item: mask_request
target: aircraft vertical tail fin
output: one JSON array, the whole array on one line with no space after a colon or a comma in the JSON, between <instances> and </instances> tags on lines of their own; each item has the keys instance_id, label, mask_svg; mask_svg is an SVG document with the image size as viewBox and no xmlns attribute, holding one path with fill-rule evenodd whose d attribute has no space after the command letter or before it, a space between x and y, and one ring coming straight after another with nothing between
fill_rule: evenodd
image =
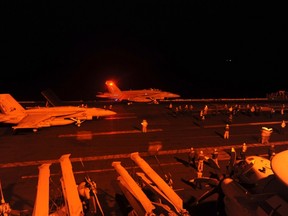
<instances>
[{"instance_id":1,"label":"aircraft vertical tail fin","mask_svg":"<svg viewBox=\"0 0 288 216\"><path fill-rule=\"evenodd\" d=\"M48 89L43 91L40 93L44 96L48 103L49 103L53 106L61 106L63 105L63 101L50 89Z\"/></svg>"},{"instance_id":2,"label":"aircraft vertical tail fin","mask_svg":"<svg viewBox=\"0 0 288 216\"><path fill-rule=\"evenodd\" d=\"M13 97L12 95L8 94L0 94L0 109L3 114L10 114L23 113L25 110L23 106L17 101Z\"/></svg>"},{"instance_id":3,"label":"aircraft vertical tail fin","mask_svg":"<svg viewBox=\"0 0 288 216\"><path fill-rule=\"evenodd\" d=\"M108 91L112 94L116 94L120 95L121 91L119 88L113 81L109 80L105 82L105 84L107 87Z\"/></svg>"}]
</instances>

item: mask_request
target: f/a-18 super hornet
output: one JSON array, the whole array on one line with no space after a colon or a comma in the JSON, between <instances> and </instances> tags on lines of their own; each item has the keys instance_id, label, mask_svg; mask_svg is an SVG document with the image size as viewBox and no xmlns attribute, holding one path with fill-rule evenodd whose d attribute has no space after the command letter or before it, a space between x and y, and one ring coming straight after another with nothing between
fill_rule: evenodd
<instances>
[{"instance_id":1,"label":"f/a-18 super hornet","mask_svg":"<svg viewBox=\"0 0 288 216\"><path fill-rule=\"evenodd\" d=\"M111 99L117 101L137 102L152 103L158 103L158 100L171 99L178 98L182 97L178 94L172 93L167 91L163 91L159 89L149 88L150 89L132 90L120 90L120 89L116 84L116 83L111 80L109 80L105 82L108 92L101 93L96 95L96 97L100 98L104 98Z\"/></svg>"},{"instance_id":2,"label":"f/a-18 super hornet","mask_svg":"<svg viewBox=\"0 0 288 216\"><path fill-rule=\"evenodd\" d=\"M0 94L0 123L8 124L13 125L12 127L14 131L20 129L31 129L35 132L40 128L53 126L66 125L74 123L79 127L81 123L87 120L91 120L95 118L110 116L117 114L114 111L101 108L92 107L70 106L39 107L34 107L26 109L10 94Z\"/></svg>"}]
</instances>

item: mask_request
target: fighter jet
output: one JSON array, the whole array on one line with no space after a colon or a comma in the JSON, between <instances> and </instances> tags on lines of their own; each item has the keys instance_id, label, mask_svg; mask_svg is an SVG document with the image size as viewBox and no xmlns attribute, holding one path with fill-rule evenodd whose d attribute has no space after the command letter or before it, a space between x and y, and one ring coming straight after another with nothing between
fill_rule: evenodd
<instances>
[{"instance_id":1,"label":"fighter jet","mask_svg":"<svg viewBox=\"0 0 288 216\"><path fill-rule=\"evenodd\" d=\"M96 97L101 98L105 98L110 99L121 102L122 101L134 102L155 103L159 103L159 100L170 99L174 98L178 98L182 97L178 94L173 93L152 88L148 89L134 90L120 90L120 89L116 84L116 83L111 80L109 80L105 82L105 84L108 90L108 92L101 93L96 95Z\"/></svg>"},{"instance_id":2,"label":"fighter jet","mask_svg":"<svg viewBox=\"0 0 288 216\"><path fill-rule=\"evenodd\" d=\"M2 113L0 113L0 123L8 124L12 124L13 131L20 129L33 129L34 133L40 128L53 126L66 125L74 123L79 127L84 121L89 120L96 118L114 115L116 114L116 112L100 108L91 107L89 108L85 107L71 106L65 106L43 107L37 107L26 109L13 97L9 94L0 94L0 109Z\"/></svg>"}]
</instances>

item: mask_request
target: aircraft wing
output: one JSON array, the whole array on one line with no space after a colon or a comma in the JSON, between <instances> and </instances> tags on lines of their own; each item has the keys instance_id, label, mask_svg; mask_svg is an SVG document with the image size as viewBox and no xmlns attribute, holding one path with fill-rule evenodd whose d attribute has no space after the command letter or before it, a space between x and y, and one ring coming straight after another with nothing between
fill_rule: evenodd
<instances>
[{"instance_id":1,"label":"aircraft wing","mask_svg":"<svg viewBox=\"0 0 288 216\"><path fill-rule=\"evenodd\" d=\"M159 90L141 90L136 93L130 93L130 94L125 92L123 97L130 101L137 102L152 102L158 100L162 100L166 98L178 98L181 96L176 94L168 92L163 92Z\"/></svg>"},{"instance_id":2,"label":"aircraft wing","mask_svg":"<svg viewBox=\"0 0 288 216\"><path fill-rule=\"evenodd\" d=\"M116 114L116 112L109 110L98 108L82 108L76 107L67 106L63 107L35 108L26 110L27 115L18 122L11 128L16 129L30 129L30 128L34 129L59 125L64 125L71 124L74 122L78 122L78 120L91 120L95 117L104 116L110 116Z\"/></svg>"},{"instance_id":3,"label":"aircraft wing","mask_svg":"<svg viewBox=\"0 0 288 216\"><path fill-rule=\"evenodd\" d=\"M140 102L150 102L154 100L153 98L149 97L148 96L143 94L143 96L135 95L127 95L125 94L121 95L117 95L109 93L104 93L96 95L96 97L101 98L109 99L119 101L123 101Z\"/></svg>"},{"instance_id":4,"label":"aircraft wing","mask_svg":"<svg viewBox=\"0 0 288 216\"><path fill-rule=\"evenodd\" d=\"M138 96L136 97L132 97L128 99L129 101L138 102L150 102L156 100L146 96Z\"/></svg>"},{"instance_id":5,"label":"aircraft wing","mask_svg":"<svg viewBox=\"0 0 288 216\"><path fill-rule=\"evenodd\" d=\"M46 120L50 118L50 116L48 115L39 114L36 114L32 115L28 115L24 118L15 126L13 126L13 129L35 128L39 128L39 125Z\"/></svg>"},{"instance_id":6,"label":"aircraft wing","mask_svg":"<svg viewBox=\"0 0 288 216\"><path fill-rule=\"evenodd\" d=\"M32 129L38 128L45 127L49 127L56 124L52 124L52 121L55 121L55 117L52 116L48 114L37 114L29 115L29 114L21 120L17 125L12 127L14 129L27 129L34 128ZM62 121L63 121L62 124L59 120L58 125L60 125L69 124L75 122L72 120L67 120L63 118Z\"/></svg>"}]
</instances>

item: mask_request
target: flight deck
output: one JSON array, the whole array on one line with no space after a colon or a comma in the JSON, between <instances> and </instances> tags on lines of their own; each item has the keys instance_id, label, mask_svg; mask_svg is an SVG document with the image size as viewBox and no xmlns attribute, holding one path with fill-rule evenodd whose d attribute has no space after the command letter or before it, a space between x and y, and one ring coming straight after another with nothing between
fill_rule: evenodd
<instances>
[{"instance_id":1,"label":"flight deck","mask_svg":"<svg viewBox=\"0 0 288 216\"><path fill-rule=\"evenodd\" d=\"M183 201L185 207L191 215L203 215L205 211L209 216L216 212L217 205L215 196L196 207L194 201L205 192L206 188L195 189L184 183L182 179L193 179L197 174L196 170L188 164L188 154L191 147L203 152L209 158L216 147L219 152L219 162L223 173L230 158L229 153L232 147L239 153L244 141L247 145L247 155L267 156L268 149L271 143L275 144L277 153L287 149L287 142L288 131L282 131L280 126L282 121L288 118L288 112L283 115L279 112L282 106L288 107L288 103L271 101L169 101L153 104L133 103L129 105L124 103L106 102L89 103L88 106L110 109L116 112L116 115L84 122L78 128L75 124L62 126L43 128L35 133L29 130L22 130L14 134L9 126L1 125L0 130L1 149L0 168L0 177L5 201L10 203L12 209L23 211L30 215L33 209L37 189L38 173L38 167L45 163L51 163L50 172L50 199L55 201L61 195L59 191L61 174L59 160L62 155L69 154L76 182L81 182L87 175L97 183L97 191L100 203L106 215L126 215L129 210L129 205L117 185L118 174L112 165L113 162L119 162L133 177L139 168L131 159L131 154L137 153L162 177L169 173L173 179L173 188ZM273 132L269 143L261 144L261 127L273 128ZM224 128L228 122L230 126L230 139L223 139ZM144 118L148 121L148 130L146 134L141 131L141 123ZM241 108L229 120L229 108L236 106ZM255 112L249 112L246 106L265 107L265 111L257 108ZM209 176L212 169L204 165L203 176ZM207 104L208 110L203 119L199 113ZM269 112L270 107L274 109L275 113ZM57 202L50 208L57 208Z\"/></svg>"}]
</instances>

